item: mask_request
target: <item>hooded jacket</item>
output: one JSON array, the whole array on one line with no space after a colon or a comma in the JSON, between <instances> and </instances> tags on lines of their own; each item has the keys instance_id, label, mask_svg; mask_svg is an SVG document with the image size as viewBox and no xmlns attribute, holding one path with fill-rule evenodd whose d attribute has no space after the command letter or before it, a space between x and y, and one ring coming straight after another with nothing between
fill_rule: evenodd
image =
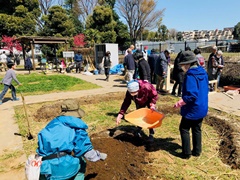
<instances>
[{"instance_id":1,"label":"hooded jacket","mask_svg":"<svg viewBox=\"0 0 240 180\"><path fill-rule=\"evenodd\" d=\"M38 147L36 151L40 156L47 156L61 152L65 152L70 154L72 151L74 154L74 156L70 155L66 155L59 158L55 158L50 160L46 160L42 161L41 169L40 174L48 175L46 179L53 180L62 180L68 179L77 174L80 168L80 162L79 158L89 151L93 149L90 139L86 130L88 127L81 119L71 116L58 116L49 123L38 135Z\"/></svg>"},{"instance_id":2,"label":"hooded jacket","mask_svg":"<svg viewBox=\"0 0 240 180\"><path fill-rule=\"evenodd\" d=\"M161 76L165 78L167 77L168 65L168 59L166 57L164 52L161 52L159 56L159 57L155 63L155 72L154 70L155 74L158 74L156 75ZM165 74L162 73L165 72Z\"/></svg>"},{"instance_id":3,"label":"hooded jacket","mask_svg":"<svg viewBox=\"0 0 240 180\"><path fill-rule=\"evenodd\" d=\"M182 93L182 98L186 105L182 106L181 109L181 115L186 118L192 120L197 120L203 118L207 115L208 109L208 76L205 70L200 66L194 67L193 65L186 73L184 79Z\"/></svg>"},{"instance_id":4,"label":"hooded jacket","mask_svg":"<svg viewBox=\"0 0 240 180\"><path fill-rule=\"evenodd\" d=\"M147 81L151 82L151 78L150 74L151 72L150 67L147 61L143 58L139 60L138 63L138 70L139 78L142 80L149 80Z\"/></svg>"},{"instance_id":5,"label":"hooded jacket","mask_svg":"<svg viewBox=\"0 0 240 180\"><path fill-rule=\"evenodd\" d=\"M135 102L137 109L142 108L147 106L150 107L150 103L156 104L156 102L158 98L158 94L156 90L152 84L148 82L146 82L142 80L138 80L139 86L139 88L138 95L134 96L130 96L132 95L127 90L124 101L122 104L119 114L125 115L124 114L127 110L130 105L132 100Z\"/></svg>"}]
</instances>

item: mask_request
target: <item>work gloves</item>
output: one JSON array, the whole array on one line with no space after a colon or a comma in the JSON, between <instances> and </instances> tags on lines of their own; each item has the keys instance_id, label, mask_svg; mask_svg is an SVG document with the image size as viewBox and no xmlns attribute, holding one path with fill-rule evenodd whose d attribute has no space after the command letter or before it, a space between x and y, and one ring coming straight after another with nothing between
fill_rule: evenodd
<instances>
[{"instance_id":1,"label":"work gloves","mask_svg":"<svg viewBox=\"0 0 240 180\"><path fill-rule=\"evenodd\" d=\"M100 159L104 161L107 157L107 154L105 153L100 153Z\"/></svg>"},{"instance_id":2,"label":"work gloves","mask_svg":"<svg viewBox=\"0 0 240 180\"><path fill-rule=\"evenodd\" d=\"M92 162L95 162L99 160L105 160L107 158L107 154L106 153L102 153L97 150L91 149L91 150L85 153L84 156L86 159Z\"/></svg>"},{"instance_id":3,"label":"work gloves","mask_svg":"<svg viewBox=\"0 0 240 180\"><path fill-rule=\"evenodd\" d=\"M152 103L150 103L150 109L152 110L156 110L156 105Z\"/></svg>"},{"instance_id":4,"label":"work gloves","mask_svg":"<svg viewBox=\"0 0 240 180\"><path fill-rule=\"evenodd\" d=\"M116 122L118 126L121 122L121 118L122 120L123 116L122 114L118 114L116 121Z\"/></svg>"},{"instance_id":5,"label":"work gloves","mask_svg":"<svg viewBox=\"0 0 240 180\"><path fill-rule=\"evenodd\" d=\"M180 108L184 105L186 105L186 104L183 100L184 99L179 100L174 106L174 108Z\"/></svg>"}]
</instances>

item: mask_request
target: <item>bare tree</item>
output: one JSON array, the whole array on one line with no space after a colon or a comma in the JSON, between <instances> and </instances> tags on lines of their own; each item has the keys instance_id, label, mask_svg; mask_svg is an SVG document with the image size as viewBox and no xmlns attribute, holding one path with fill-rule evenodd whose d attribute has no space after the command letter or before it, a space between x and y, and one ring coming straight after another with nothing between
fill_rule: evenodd
<instances>
[{"instance_id":1,"label":"bare tree","mask_svg":"<svg viewBox=\"0 0 240 180\"><path fill-rule=\"evenodd\" d=\"M158 22L160 21L163 15L163 13L165 9L160 10L156 10L156 6L157 2L156 0L116 0L116 7L120 16L121 16L125 19L127 23L129 28L130 36L132 43L135 44L138 37L140 37L144 29L152 29L156 27Z\"/></svg>"},{"instance_id":2,"label":"bare tree","mask_svg":"<svg viewBox=\"0 0 240 180\"><path fill-rule=\"evenodd\" d=\"M55 0L38 0L39 2L40 8L42 12L43 15L47 15L49 9L55 2Z\"/></svg>"},{"instance_id":3,"label":"bare tree","mask_svg":"<svg viewBox=\"0 0 240 180\"><path fill-rule=\"evenodd\" d=\"M169 35L171 39L175 40L177 35L177 30L175 29L169 29Z\"/></svg>"},{"instance_id":4,"label":"bare tree","mask_svg":"<svg viewBox=\"0 0 240 180\"><path fill-rule=\"evenodd\" d=\"M99 0L78 0L78 3L81 11L80 16L81 21L84 22L85 22L87 17L91 14L92 14L94 7L97 5L98 1Z\"/></svg>"}]
</instances>

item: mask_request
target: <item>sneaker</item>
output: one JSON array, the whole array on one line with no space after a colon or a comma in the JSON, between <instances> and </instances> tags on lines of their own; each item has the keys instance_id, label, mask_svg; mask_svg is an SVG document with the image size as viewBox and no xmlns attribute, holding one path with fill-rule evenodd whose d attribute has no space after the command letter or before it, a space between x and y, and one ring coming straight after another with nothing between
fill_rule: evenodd
<instances>
[{"instance_id":1,"label":"sneaker","mask_svg":"<svg viewBox=\"0 0 240 180\"><path fill-rule=\"evenodd\" d=\"M173 96L177 96L175 95L177 94L172 92L171 95Z\"/></svg>"},{"instance_id":2,"label":"sneaker","mask_svg":"<svg viewBox=\"0 0 240 180\"><path fill-rule=\"evenodd\" d=\"M181 157L183 159L190 159L191 158L191 154L183 154L182 152Z\"/></svg>"},{"instance_id":3,"label":"sneaker","mask_svg":"<svg viewBox=\"0 0 240 180\"><path fill-rule=\"evenodd\" d=\"M159 94L166 94L167 92L163 90L159 90L158 93Z\"/></svg>"},{"instance_id":4,"label":"sneaker","mask_svg":"<svg viewBox=\"0 0 240 180\"><path fill-rule=\"evenodd\" d=\"M198 153L192 152L192 156L199 157L201 155Z\"/></svg>"},{"instance_id":5,"label":"sneaker","mask_svg":"<svg viewBox=\"0 0 240 180\"><path fill-rule=\"evenodd\" d=\"M18 98L16 98L11 101L19 101L21 99Z\"/></svg>"},{"instance_id":6,"label":"sneaker","mask_svg":"<svg viewBox=\"0 0 240 180\"><path fill-rule=\"evenodd\" d=\"M153 135L149 135L148 139L147 140L148 143L153 143L154 142L154 138Z\"/></svg>"}]
</instances>

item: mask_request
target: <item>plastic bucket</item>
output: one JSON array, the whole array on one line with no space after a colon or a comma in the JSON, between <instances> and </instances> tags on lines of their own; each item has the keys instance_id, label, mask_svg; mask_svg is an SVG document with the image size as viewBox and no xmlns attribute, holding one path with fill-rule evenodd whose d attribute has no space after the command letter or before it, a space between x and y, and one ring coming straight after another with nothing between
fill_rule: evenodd
<instances>
[{"instance_id":1,"label":"plastic bucket","mask_svg":"<svg viewBox=\"0 0 240 180\"><path fill-rule=\"evenodd\" d=\"M98 75L98 70L94 70L93 74L96 75Z\"/></svg>"},{"instance_id":2,"label":"plastic bucket","mask_svg":"<svg viewBox=\"0 0 240 180\"><path fill-rule=\"evenodd\" d=\"M157 111L153 111L147 108L143 108L136 110L125 115L125 119L131 123L135 125L139 126L143 128L156 128L161 126L163 118L164 118L164 114Z\"/></svg>"}]
</instances>

